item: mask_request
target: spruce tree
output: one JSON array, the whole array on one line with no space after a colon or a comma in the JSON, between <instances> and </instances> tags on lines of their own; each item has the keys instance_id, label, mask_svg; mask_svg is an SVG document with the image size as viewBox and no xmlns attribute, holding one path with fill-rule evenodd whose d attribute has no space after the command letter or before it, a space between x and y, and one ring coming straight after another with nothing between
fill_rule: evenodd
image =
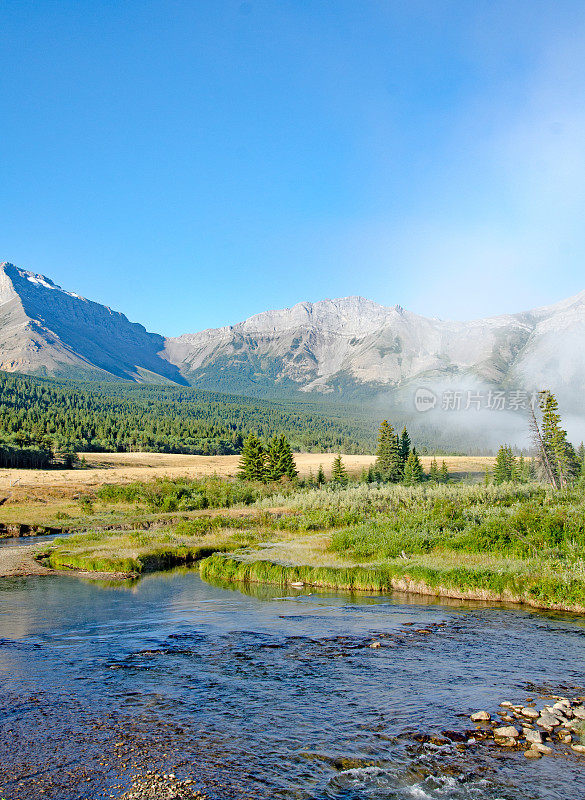
<instances>
[{"instance_id":1,"label":"spruce tree","mask_svg":"<svg viewBox=\"0 0 585 800\"><path fill-rule=\"evenodd\" d=\"M449 472L445 461L443 459L439 474L439 481L442 483L447 483L449 480Z\"/></svg>"},{"instance_id":2,"label":"spruce tree","mask_svg":"<svg viewBox=\"0 0 585 800\"><path fill-rule=\"evenodd\" d=\"M348 475L340 454L338 454L335 458L333 462L332 471L332 482L339 485L343 486L347 485L348 481Z\"/></svg>"},{"instance_id":3,"label":"spruce tree","mask_svg":"<svg viewBox=\"0 0 585 800\"><path fill-rule=\"evenodd\" d=\"M401 434L400 439L400 450L403 463L405 465L411 450L411 440L406 427L404 427Z\"/></svg>"},{"instance_id":4,"label":"spruce tree","mask_svg":"<svg viewBox=\"0 0 585 800\"><path fill-rule=\"evenodd\" d=\"M239 477L249 480L266 482L267 478L266 458L266 454L261 442L252 432L245 441L243 445L239 466Z\"/></svg>"},{"instance_id":5,"label":"spruce tree","mask_svg":"<svg viewBox=\"0 0 585 800\"><path fill-rule=\"evenodd\" d=\"M577 469L577 460L574 449L567 439L566 431L561 428L561 419L558 409L558 403L555 396L549 391L542 391L540 395L540 405L542 413L542 436L543 444L550 465L555 477L558 488L564 488L574 476Z\"/></svg>"},{"instance_id":6,"label":"spruce tree","mask_svg":"<svg viewBox=\"0 0 585 800\"><path fill-rule=\"evenodd\" d=\"M494 483L499 484L513 480L514 478L515 459L510 447L502 445L499 449L497 454L493 472L493 477Z\"/></svg>"},{"instance_id":7,"label":"spruce tree","mask_svg":"<svg viewBox=\"0 0 585 800\"><path fill-rule=\"evenodd\" d=\"M269 480L277 481L286 478L293 480L299 476L296 467L290 444L283 434L276 436L269 443L267 454L267 475Z\"/></svg>"},{"instance_id":8,"label":"spruce tree","mask_svg":"<svg viewBox=\"0 0 585 800\"><path fill-rule=\"evenodd\" d=\"M378 444L376 456L376 469L380 476L383 481L397 482L402 478L404 467L401 450L400 438L396 435L393 427L385 419L380 426L378 437Z\"/></svg>"},{"instance_id":9,"label":"spruce tree","mask_svg":"<svg viewBox=\"0 0 585 800\"><path fill-rule=\"evenodd\" d=\"M405 485L411 486L423 481L424 473L422 465L414 448L410 453L407 459L404 471L404 477L403 481Z\"/></svg>"},{"instance_id":10,"label":"spruce tree","mask_svg":"<svg viewBox=\"0 0 585 800\"><path fill-rule=\"evenodd\" d=\"M430 464L429 475L429 479L434 482L439 482L439 471L436 459L434 456Z\"/></svg>"},{"instance_id":11,"label":"spruce tree","mask_svg":"<svg viewBox=\"0 0 585 800\"><path fill-rule=\"evenodd\" d=\"M323 468L323 467L320 463L318 470L316 478L316 482L318 486L322 486L326 481L326 477Z\"/></svg>"},{"instance_id":12,"label":"spruce tree","mask_svg":"<svg viewBox=\"0 0 585 800\"><path fill-rule=\"evenodd\" d=\"M376 483L380 481L380 477L374 465L369 465L367 473L367 483Z\"/></svg>"}]
</instances>

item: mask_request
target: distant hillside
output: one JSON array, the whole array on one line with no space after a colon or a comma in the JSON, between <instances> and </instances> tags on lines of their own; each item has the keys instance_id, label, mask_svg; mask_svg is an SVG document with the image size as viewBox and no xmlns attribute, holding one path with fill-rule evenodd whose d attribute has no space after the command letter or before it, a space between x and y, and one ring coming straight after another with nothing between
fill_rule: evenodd
<instances>
[{"instance_id":1,"label":"distant hillside","mask_svg":"<svg viewBox=\"0 0 585 800\"><path fill-rule=\"evenodd\" d=\"M0 438L20 444L47 439L60 445L68 444L77 451L146 451L203 454L227 454L239 452L243 440L252 430L262 437L285 433L295 449L305 451L371 452L375 445L377 420L357 408L330 405L326 403L254 400L187 388L110 382L94 383L36 378L0 372Z\"/></svg>"}]
</instances>

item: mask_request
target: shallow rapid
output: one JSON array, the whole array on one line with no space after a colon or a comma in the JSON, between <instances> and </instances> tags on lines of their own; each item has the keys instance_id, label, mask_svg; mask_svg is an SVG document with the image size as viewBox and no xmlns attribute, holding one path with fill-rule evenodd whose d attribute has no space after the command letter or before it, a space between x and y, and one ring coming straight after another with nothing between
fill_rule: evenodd
<instances>
[{"instance_id":1,"label":"shallow rapid","mask_svg":"<svg viewBox=\"0 0 585 800\"><path fill-rule=\"evenodd\" d=\"M585 760L576 756L529 761L519 752L505 752L483 744L421 743L419 734L462 733L470 729L469 712L486 708L493 713L501 699L516 701L531 693L569 691L584 684L585 620L575 616L460 603L449 605L395 597L359 596L293 591L284 596L266 586L244 592L202 582L196 571L180 570L148 576L138 583L105 584L58 576L0 579L0 795L12 800L42 797L64 800L117 796L139 766L192 777L209 798L347 799L564 800L585 797Z\"/></svg>"}]
</instances>

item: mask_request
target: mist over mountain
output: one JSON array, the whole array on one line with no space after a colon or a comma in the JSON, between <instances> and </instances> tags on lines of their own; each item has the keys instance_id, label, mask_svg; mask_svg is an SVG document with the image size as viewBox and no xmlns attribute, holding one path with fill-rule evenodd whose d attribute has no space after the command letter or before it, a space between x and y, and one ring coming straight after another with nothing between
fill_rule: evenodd
<instances>
[{"instance_id":1,"label":"mist over mountain","mask_svg":"<svg viewBox=\"0 0 585 800\"><path fill-rule=\"evenodd\" d=\"M118 312L62 289L46 277L5 263L0 266L0 369L31 374L94 379L123 379L141 382L169 382L246 395L273 397L308 396L344 400L365 400L391 413L392 408L424 412L429 422L439 413L459 412L458 424L476 427L483 411L501 411L500 422L505 429L505 413L520 410L534 391L546 387L557 393L566 412L580 419L585 383L585 292L556 304L519 313L466 322L454 322L420 316L399 306L387 307L358 296L298 304L289 309L264 312L234 325L168 338L147 331ZM421 388L435 396L427 407L417 405Z\"/></svg>"}]
</instances>

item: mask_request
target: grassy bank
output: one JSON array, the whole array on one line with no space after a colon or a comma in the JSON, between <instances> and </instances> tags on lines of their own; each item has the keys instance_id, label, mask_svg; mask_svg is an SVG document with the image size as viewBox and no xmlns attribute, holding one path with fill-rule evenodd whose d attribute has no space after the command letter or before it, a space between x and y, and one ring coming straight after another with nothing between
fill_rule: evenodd
<instances>
[{"instance_id":1,"label":"grassy bank","mask_svg":"<svg viewBox=\"0 0 585 800\"><path fill-rule=\"evenodd\" d=\"M233 527L233 521L219 518L209 518L198 520L184 521L172 527L166 527L145 531L100 531L71 535L55 540L45 547L39 550L38 557L43 564L54 569L141 574L197 561L213 553L230 551L258 542L258 532L252 528L248 530Z\"/></svg>"},{"instance_id":2,"label":"grassy bank","mask_svg":"<svg viewBox=\"0 0 585 800\"><path fill-rule=\"evenodd\" d=\"M215 553L202 561L200 567L201 576L205 579L270 584L284 587L300 582L313 586L340 590L388 593L396 591L429 596L517 603L523 603L536 608L557 609L585 612L585 574L575 575L571 570L549 571L543 575L539 561L519 563L462 563L455 559L426 559L427 563L411 561L356 565L343 567L281 564L266 560L243 560L237 556Z\"/></svg>"},{"instance_id":3,"label":"grassy bank","mask_svg":"<svg viewBox=\"0 0 585 800\"><path fill-rule=\"evenodd\" d=\"M330 520L329 537L304 541L305 546L283 547L207 557L200 567L203 578L285 585L300 581L313 585L338 589L384 592L397 591L439 596L527 603L536 607L585 611L585 500L579 490L556 493L539 484L492 486L428 486L409 488L398 486L356 486L343 491L330 489L316 490L274 500L297 512L297 517L283 519L281 526L324 530L315 522Z\"/></svg>"},{"instance_id":4,"label":"grassy bank","mask_svg":"<svg viewBox=\"0 0 585 800\"><path fill-rule=\"evenodd\" d=\"M139 573L200 560L201 575L207 579L286 585L298 581L334 589L385 592L396 590L438 596L521 602L542 608L585 609L585 499L577 488L560 494L538 484L510 485L425 485L414 487L356 484L344 489L331 487L299 490L262 489L237 500L250 503L244 517L234 517L232 509L211 517L210 505L220 505L230 488L214 488L206 509L198 508L201 486L166 483L154 488L135 486L105 490L102 502L127 504L140 497L141 508L164 515L149 530L99 530L58 540L45 549L45 563L54 568ZM161 511L178 507L182 512Z\"/></svg>"}]
</instances>

